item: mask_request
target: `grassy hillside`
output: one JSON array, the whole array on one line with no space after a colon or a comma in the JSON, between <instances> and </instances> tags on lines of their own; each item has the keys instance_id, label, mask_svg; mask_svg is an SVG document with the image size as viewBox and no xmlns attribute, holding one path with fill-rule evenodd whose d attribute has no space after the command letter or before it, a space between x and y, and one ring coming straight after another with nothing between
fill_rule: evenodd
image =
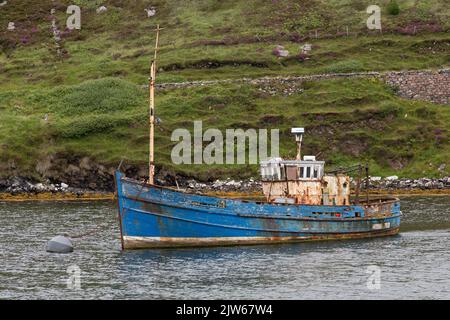
<instances>
[{"instance_id":1,"label":"grassy hillside","mask_svg":"<svg viewBox=\"0 0 450 320\"><path fill-rule=\"evenodd\" d=\"M338 71L417 69L448 65L450 4L445 0L401 1L401 13L395 17L386 12L387 0L377 2L383 9L382 16L383 36L377 31L368 31L366 25L367 14L365 10L371 1L279 0L233 0L229 1L211 0L183 1L179 0L157 1L134 0L131 5L121 1L77 1L33 2L12 1L1 9L0 25L5 26L13 20L18 28L13 33L3 28L0 32L0 45L4 52L0 57L0 83L3 89L62 84L77 84L85 80L111 76L125 78L137 83L146 83L149 61L154 43L154 28L158 22L166 29L161 33L160 81L165 82L199 79L286 74L301 74ZM50 9L55 8L59 28L63 31L68 16L65 12L67 4L80 4L82 11L81 29L63 33L62 46L67 52L63 62L56 58L49 18ZM290 58L279 58L271 54L276 45L284 45L290 52ZM307 60L298 56L301 47L306 41L314 46ZM156 16L147 19L144 8L156 6ZM107 6L108 12L97 14L94 9L103 4Z\"/></svg>"},{"instance_id":2,"label":"grassy hillside","mask_svg":"<svg viewBox=\"0 0 450 320\"><path fill-rule=\"evenodd\" d=\"M203 120L204 128L214 127L223 130L230 128L281 128L281 155L295 157L295 145L288 128L294 126L305 126L308 133L305 143L304 153L315 154L321 152L321 158L328 159L330 165L343 165L371 159L373 174L400 174L408 176L434 176L438 174L437 167L443 163L449 164L450 144L448 138L450 118L450 108L428 103L408 101L397 97L386 85L376 80L359 80L330 80L303 84L304 91L287 96L282 94L272 95L261 91L258 85L219 85L188 89L164 90L158 94L158 116L163 120L157 131L157 163L170 171L176 171L203 179L219 177L230 174L236 177L257 175L257 167L244 165L224 166L174 166L170 160L171 147L176 143L170 141L171 132L178 127L192 129L194 120ZM45 159L50 153L63 157L88 156L110 165L115 165L124 157L128 163L144 164L147 158L147 114L146 92L138 86L123 80L107 78L100 80L88 81L80 85L41 89L14 91L0 94L5 107L1 109L2 117L0 132L2 139L1 163L5 164L13 160L16 166L30 173L34 171L37 161ZM48 122L44 121L44 114L50 114ZM284 88L278 87L278 92L282 92Z\"/></svg>"},{"instance_id":3,"label":"grassy hillside","mask_svg":"<svg viewBox=\"0 0 450 320\"><path fill-rule=\"evenodd\" d=\"M158 22L162 26L158 82L176 82L190 80L362 71L436 68L450 65L450 4L445 0L399 1L401 10L398 16L389 15L385 8L388 1L377 1L382 8L383 34L367 31L365 8L372 2L360 0L258 1L181 0L155 1L94 1L80 0L37 3L10 0L0 11L0 27L14 21L17 28L13 31L0 29L0 175L18 174L37 177L36 165L51 156L75 159L88 156L107 166L115 166L124 156L129 163L144 165L147 158L147 92L141 86L147 82L148 67L154 41L153 29ZM371 162L373 174L417 177L448 175L450 147L450 111L448 107L401 99L389 88L378 80L330 80L302 84L303 91L286 97L279 88L275 96L263 92L258 85L240 85L234 84L160 91L157 96L157 112L163 123L157 130L157 167L204 179L231 176L240 177L257 175L257 166L175 166L170 162L171 130L181 127L192 129L192 120L204 120L204 126L220 128L281 128L282 156L294 156L295 145L288 129L292 126L306 126L308 134L304 152L319 154L333 165L344 165L367 159ZM68 3L81 5L82 11L82 29L63 33L64 57L57 57L50 27L49 11L55 7L60 29L64 28ZM279 58L271 54L276 45L283 45L291 52L288 58ZM306 41L314 47L307 57L300 55L300 48ZM144 8L156 7L156 17L147 18ZM109 7L107 12L98 14L94 11L100 4ZM447 172L436 169L445 163Z\"/></svg>"}]
</instances>

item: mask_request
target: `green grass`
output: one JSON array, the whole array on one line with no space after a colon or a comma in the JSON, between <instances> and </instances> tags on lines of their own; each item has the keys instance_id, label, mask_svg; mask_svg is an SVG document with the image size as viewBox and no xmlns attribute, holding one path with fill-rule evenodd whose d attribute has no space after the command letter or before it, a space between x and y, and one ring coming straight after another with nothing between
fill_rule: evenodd
<instances>
[{"instance_id":1,"label":"green grass","mask_svg":"<svg viewBox=\"0 0 450 320\"><path fill-rule=\"evenodd\" d=\"M160 53L158 82L177 82L191 80L248 77L256 77L268 75L293 75L335 72L372 71L435 68L449 65L450 49L450 38L448 34L433 34L413 37L391 35L368 37L354 37L312 41L314 46L308 60L302 62L295 58L295 54L299 52L299 44L281 41L273 43L245 44L233 46L208 46L182 47L169 50L163 45ZM148 42L144 49L131 50L103 44L101 39L91 46L87 42L82 45L67 42L66 47L72 56L63 62L48 61L42 62L48 54L48 50L39 47L35 50L20 50L14 53L12 59L0 59L3 71L0 75L0 84L2 89L14 89L26 87L46 87L58 84L76 84L86 80L107 77L118 77L142 84L146 83L152 43ZM275 44L283 44L294 56L286 58L277 58L271 54ZM217 66L211 69L203 66L212 61ZM112 58L119 54L121 58Z\"/></svg>"},{"instance_id":2,"label":"green grass","mask_svg":"<svg viewBox=\"0 0 450 320\"><path fill-rule=\"evenodd\" d=\"M62 61L55 56L54 42L49 29L48 13L52 5L11 3L1 9L0 25L6 25L10 21L15 21L20 26L16 32L0 31L0 84L2 90L30 87L45 87L63 84L77 84L83 81L105 77L119 77L140 84L147 82L148 67L154 43L154 27L158 22L165 28L161 34L161 44L159 60L159 82L172 82L199 79L246 77L287 74L308 74L335 71L355 71L415 69L433 68L449 65L450 39L448 32L450 25L450 6L447 1L439 0L415 1L401 1L401 13L397 16L392 16L387 13L388 0L378 2L383 9L382 19L384 34L375 33L368 35L365 23L368 15L365 11L367 4L363 1L256 1L230 1L206 0L185 2L180 0L160 1L136 0L134 5L126 5L116 1L78 2L82 9L82 29L74 31L64 38L63 45L70 55ZM313 48L308 60L301 62L296 58L304 41L298 41L298 37L309 36L313 38L306 41L312 44ZM59 1L57 13L60 29L64 27L67 16L63 10L69 2ZM271 53L276 45L284 45L290 52L290 58L277 58ZM413 36L398 34L398 28L410 29L417 25L418 34ZM156 6L157 14L154 18L146 19L144 9L151 5ZM103 3L109 8L105 14L95 14L95 7ZM329 39L314 39L316 29L320 36L331 35ZM203 67L209 61L218 66L213 69ZM438 27L442 32L430 32L429 25ZM347 27L351 35L335 36L337 32L345 33ZM24 36L29 37L29 42L22 45L21 40ZM17 43L15 50L8 47L12 43ZM38 32L33 33L29 30L38 26Z\"/></svg>"},{"instance_id":3,"label":"green grass","mask_svg":"<svg viewBox=\"0 0 450 320\"><path fill-rule=\"evenodd\" d=\"M378 80L359 80L329 80L304 84L304 92L286 96L271 96L260 91L256 85L219 85L188 89L166 90L159 92L157 102L157 115L163 121L156 131L156 152L158 168L170 172L176 172L201 179L212 179L226 176L241 177L257 176L259 168L255 165L174 165L170 158L171 149L176 144L169 139L175 128L186 128L192 132L194 120L203 120L203 129L217 128L223 131L228 128L280 128L281 156L295 157L295 142L288 130L293 126L305 126L307 131L304 147L304 154L321 154L320 158L328 160L328 167L354 164L359 161L370 161L373 175L396 174L409 177L440 176L437 167L443 163L450 167L449 154L450 109L429 103L408 101L395 96L391 90ZM121 80L107 78L88 82L74 86L62 86L51 89L27 91L15 91L0 95L6 106L0 110L2 118L0 129L3 150L0 159L4 164L12 159L23 169L22 173L32 174L38 161L54 154L59 155L88 156L107 166L115 166L123 158L130 164L145 166L147 155L147 92L134 84ZM47 124L42 120L45 113L49 113L49 120Z\"/></svg>"},{"instance_id":4,"label":"green grass","mask_svg":"<svg viewBox=\"0 0 450 320\"><path fill-rule=\"evenodd\" d=\"M141 87L148 82L149 61L153 54L154 28L158 22L163 27L158 62L158 82L178 82L190 80L313 74L318 73L438 68L450 66L450 4L445 0L401 1L399 16L387 14L388 0L378 1L382 9L383 34L366 32L367 2L360 0L263 1L175 0L135 0L132 4L121 1L78 1L26 2L12 1L0 9L0 25L5 26L12 20L20 27L14 33L1 29L0 37L0 175L36 175L36 164L54 156L70 159L88 156L107 166L115 166L124 157L128 162L145 166L148 140L147 116L148 112L147 91ZM306 126L308 134L305 143L305 153L320 153L335 167L369 159L375 175L395 174L414 177L440 175L436 167L445 162L450 169L448 136L450 119L448 107L401 99L382 83L374 80L331 80L303 84L305 92L287 97L281 95L267 96L252 85L225 85L162 91L157 92L157 112L163 123L157 130L157 161L159 168L203 179L231 176L238 177L257 176L257 166L174 166L170 160L172 130L181 127L192 128L192 120L203 120L205 128L281 128L282 156L294 156L295 145L289 131L290 126ZM62 42L69 56L61 60L56 55L48 17L51 8L56 6L59 25L65 26L67 4L79 4L82 9L82 30L71 32ZM299 61L296 57L305 41L314 46L307 60ZM289 58L278 58L271 54L276 45L282 45L291 52ZM150 6L157 7L157 16L147 20L144 9ZM417 35L399 34L399 28L408 31L417 26ZM94 9L101 5L109 7L106 13L96 14ZM20 43L23 36L29 37L28 43ZM310 36L309 40L299 41L302 36ZM43 120L47 113L49 117L48 124ZM313 38L317 29L320 39ZM441 31L432 32L430 25ZM35 26L40 31L31 33ZM345 35L348 26L350 36Z\"/></svg>"}]
</instances>

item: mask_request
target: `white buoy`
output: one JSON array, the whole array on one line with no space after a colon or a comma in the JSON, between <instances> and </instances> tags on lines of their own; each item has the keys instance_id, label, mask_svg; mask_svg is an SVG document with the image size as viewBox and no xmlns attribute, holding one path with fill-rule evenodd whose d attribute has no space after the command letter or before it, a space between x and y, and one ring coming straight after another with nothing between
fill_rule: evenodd
<instances>
[{"instance_id":1,"label":"white buoy","mask_svg":"<svg viewBox=\"0 0 450 320\"><path fill-rule=\"evenodd\" d=\"M47 244L46 252L59 253L68 253L73 252L73 246L71 241L68 237L62 236L56 236L51 239Z\"/></svg>"}]
</instances>

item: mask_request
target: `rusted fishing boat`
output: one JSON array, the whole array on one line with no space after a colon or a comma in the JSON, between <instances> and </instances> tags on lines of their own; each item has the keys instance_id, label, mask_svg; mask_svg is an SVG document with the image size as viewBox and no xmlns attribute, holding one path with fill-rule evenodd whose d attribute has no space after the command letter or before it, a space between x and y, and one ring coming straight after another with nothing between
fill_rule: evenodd
<instances>
[{"instance_id":1,"label":"rusted fishing boat","mask_svg":"<svg viewBox=\"0 0 450 320\"><path fill-rule=\"evenodd\" d=\"M398 199L389 197L376 199L360 198L350 199L350 177L341 173L324 173L324 161L307 160L292 160L272 159L261 164L262 182L265 201L255 201L223 198L189 193L171 188L159 186L126 178L122 172L116 172L116 177L122 245L123 249L161 247L224 245L274 243L316 240L349 239L385 236L397 234L399 230L401 213Z\"/></svg>"},{"instance_id":2,"label":"rusted fishing boat","mask_svg":"<svg viewBox=\"0 0 450 320\"><path fill-rule=\"evenodd\" d=\"M128 178L119 169L115 174L116 189L118 204L122 249L129 249L163 247L204 246L275 243L322 240L368 238L393 235L399 232L401 213L399 199L391 197L370 199L367 193L363 198L360 194L362 169L361 165L345 170L325 172L325 162L316 160L315 156L301 156L301 145L304 131L301 127L293 129L298 145L296 160L286 160L276 158L260 162L263 198L259 201L225 198L192 193L174 188L155 185L153 179L154 172L153 143L154 109L154 82L156 73L155 58L152 63L150 78L150 141L149 180L145 182L138 181ZM352 170L358 170L358 177L356 181L355 195L351 198L351 182L348 172ZM366 183L368 180L368 169L366 165Z\"/></svg>"}]
</instances>

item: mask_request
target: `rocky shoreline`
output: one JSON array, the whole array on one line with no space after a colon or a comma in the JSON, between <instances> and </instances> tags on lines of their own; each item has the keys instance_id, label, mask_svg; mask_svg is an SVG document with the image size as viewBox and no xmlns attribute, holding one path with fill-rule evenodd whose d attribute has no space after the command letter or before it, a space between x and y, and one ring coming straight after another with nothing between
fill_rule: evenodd
<instances>
[{"instance_id":1,"label":"rocky shoreline","mask_svg":"<svg viewBox=\"0 0 450 320\"><path fill-rule=\"evenodd\" d=\"M94 195L104 195L111 194L112 190L96 190L73 187L64 182L56 183L46 182L48 183L34 183L25 178L19 177L15 177L7 179L0 179L0 194L6 194L14 196L23 195L28 195L28 196L44 194L57 195L73 195L73 197L84 198ZM441 190L450 192L450 176L441 178L421 178L417 179L401 178L396 176L384 177L370 177L369 186L369 191L376 193L385 191L386 192L398 190L405 191L412 190L432 191ZM261 192L261 182L253 179L243 180L237 180L229 179L210 182L201 182L191 179L182 179L178 181L178 188L193 191L199 191L202 193L232 193L249 194ZM157 179L156 184L166 186L174 186L174 184L170 183L165 180ZM355 181L351 181L354 187Z\"/></svg>"},{"instance_id":2,"label":"rocky shoreline","mask_svg":"<svg viewBox=\"0 0 450 320\"><path fill-rule=\"evenodd\" d=\"M94 193L108 191L106 190L89 190L81 188L77 188L71 187L67 184L63 182L57 183L53 183L49 181L45 183L40 182L34 183L30 180L26 178L20 177L11 177L13 178L0 179L0 193L4 193L13 195L24 194L30 194L53 193L53 194L60 193L71 193L77 195L82 195L86 193Z\"/></svg>"},{"instance_id":3,"label":"rocky shoreline","mask_svg":"<svg viewBox=\"0 0 450 320\"><path fill-rule=\"evenodd\" d=\"M369 190L373 191L406 190L450 190L450 177L438 178L422 178L416 179L400 178L396 176L391 176L386 178L378 177L370 177L369 186ZM260 181L256 181L252 179L239 181L228 179L226 180L217 180L211 183L203 183L192 180L187 180L185 186L188 189L197 190L201 190L204 192L232 192L243 193L248 192L250 193L259 191L262 189ZM354 180L351 179L352 187L356 185Z\"/></svg>"}]
</instances>

